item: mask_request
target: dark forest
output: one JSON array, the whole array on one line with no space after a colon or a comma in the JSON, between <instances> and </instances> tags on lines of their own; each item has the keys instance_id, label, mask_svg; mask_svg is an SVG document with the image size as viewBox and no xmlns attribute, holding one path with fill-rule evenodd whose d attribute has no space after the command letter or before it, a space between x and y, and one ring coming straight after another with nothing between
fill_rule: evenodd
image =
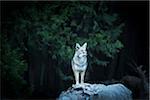
<instances>
[{"instance_id":1,"label":"dark forest","mask_svg":"<svg viewBox=\"0 0 150 100\"><path fill-rule=\"evenodd\" d=\"M75 45L77 43L82 44L87 42L88 64L87 70L85 76L85 82L92 84L108 84L122 83L132 91L133 99L148 99L149 93L149 27L149 1L79 1L32 1L1 1L1 20L0 49L1 81L1 99L54 99L58 98L61 92L66 90L75 83L73 72L71 66L71 61L73 57Z\"/></svg>"}]
</instances>

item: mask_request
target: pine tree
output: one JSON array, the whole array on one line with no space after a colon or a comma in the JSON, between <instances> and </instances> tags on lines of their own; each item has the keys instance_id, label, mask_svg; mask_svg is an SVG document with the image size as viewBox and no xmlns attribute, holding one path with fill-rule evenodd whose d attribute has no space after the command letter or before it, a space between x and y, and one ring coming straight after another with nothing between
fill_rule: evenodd
<instances>
[{"instance_id":1,"label":"pine tree","mask_svg":"<svg viewBox=\"0 0 150 100\"><path fill-rule=\"evenodd\" d=\"M73 80L72 76L67 76L71 74L65 74L63 73L71 73L65 70L71 67L70 63L73 56L74 51L75 43L83 44L84 42L88 42L88 66L91 68L95 66L107 66L108 64L119 51L123 46L122 42L119 39L121 34L123 30L124 23L121 22L118 14L112 12L108 8L103 2L50 2L50 4L40 4L36 3L32 5L28 6L23 9L19 10L19 15L16 10L11 20L7 25L12 27L6 32L11 33L8 37L10 43L14 48L19 47L23 53L27 51L28 57L28 61L31 87L36 87L35 84L38 84L37 87L40 86L48 85L45 80L47 80L46 77L50 77L49 73L58 74L58 75L62 81L60 83L67 80ZM49 79L51 84L57 79ZM50 70L48 73L47 71L50 66Z\"/></svg>"}]
</instances>

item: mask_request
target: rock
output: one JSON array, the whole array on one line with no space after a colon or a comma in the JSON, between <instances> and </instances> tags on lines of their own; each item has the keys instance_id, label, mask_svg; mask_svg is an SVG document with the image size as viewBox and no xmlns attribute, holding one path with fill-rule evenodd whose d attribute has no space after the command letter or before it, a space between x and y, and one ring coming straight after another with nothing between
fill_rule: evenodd
<instances>
[{"instance_id":1,"label":"rock","mask_svg":"<svg viewBox=\"0 0 150 100\"><path fill-rule=\"evenodd\" d=\"M74 85L67 90L68 91L63 91L60 95L58 99L59 100L132 100L132 92L122 84L115 84L109 85L99 84L95 84L83 83L85 84Z\"/></svg>"}]
</instances>

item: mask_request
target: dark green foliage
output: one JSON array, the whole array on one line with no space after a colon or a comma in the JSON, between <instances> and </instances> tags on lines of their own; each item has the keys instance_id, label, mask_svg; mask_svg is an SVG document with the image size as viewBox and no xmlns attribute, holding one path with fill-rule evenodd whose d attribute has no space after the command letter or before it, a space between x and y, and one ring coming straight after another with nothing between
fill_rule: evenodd
<instances>
[{"instance_id":1,"label":"dark green foliage","mask_svg":"<svg viewBox=\"0 0 150 100\"><path fill-rule=\"evenodd\" d=\"M39 46L42 45L49 45L50 47L49 53L52 57L53 59L60 60L60 64L68 62L72 58L74 50L74 46L77 41L81 44L84 42L88 42L89 57L94 60L90 61L90 62L102 65L106 65L105 64L101 62L106 62L102 60L98 57L94 58L91 58L94 57L95 52L99 54L99 53L103 54L107 57L113 58L113 57L119 50L119 49L123 47L122 43L118 40L118 36L119 38L121 31L122 33L122 28L123 24L118 22L118 15L109 13L108 9L104 6L100 4L99 4L98 8L95 8L96 2L85 3L75 2L63 2L63 4L62 4L58 2L55 2L50 5L42 6L42 9L35 6L30 8L26 8L24 13L23 16L17 16L15 23L14 29L15 33L17 30L17 34L16 37L21 46L25 48L23 40L27 37L28 45L29 47L36 48L40 50L44 49Z\"/></svg>"},{"instance_id":2,"label":"dark green foliage","mask_svg":"<svg viewBox=\"0 0 150 100\"><path fill-rule=\"evenodd\" d=\"M75 48L75 43L83 44L84 42L88 42L88 67L94 67L93 64L97 66L106 66L110 61L119 51L123 46L122 42L118 39L122 31L124 24L120 22L118 15L110 12L106 6L101 2L84 2L86 3L80 2L52 2L49 4L34 4L27 7L22 10L15 11L14 15L7 24L9 26L13 26L8 30L9 36L9 41L13 47L19 47L22 53L27 52L28 56L29 69L34 67L34 72L37 67L36 75L38 73L37 78L41 82L37 81L30 84L34 84L37 82L41 87L44 83L45 75L47 75L45 71L50 67L54 70L52 72L56 72L60 78L61 81L68 80L73 80L72 76L68 76L70 72L64 70L72 67L70 63L74 53ZM6 45L5 49L7 49L4 60L8 62L4 72L8 69L12 71L10 71L11 77L16 78L15 81L21 82L21 75L24 71L25 66L16 50L11 50L9 46ZM31 76L35 75L31 71ZM7 66L10 65L8 68Z\"/></svg>"},{"instance_id":3,"label":"dark green foliage","mask_svg":"<svg viewBox=\"0 0 150 100\"><path fill-rule=\"evenodd\" d=\"M12 98L14 97L18 97L22 95L22 96L24 95L28 95L23 93L25 93L29 92L27 86L27 84L23 78L23 75L24 73L27 69L27 65L23 59L22 60L22 56L20 52L19 53L19 49L12 49L11 47L5 39L2 39L2 43L0 51L1 50L2 52L0 53L2 53L0 65L1 65L2 85L3 85L2 90L3 92L2 93L5 98L6 95L6 97L8 96Z\"/></svg>"}]
</instances>

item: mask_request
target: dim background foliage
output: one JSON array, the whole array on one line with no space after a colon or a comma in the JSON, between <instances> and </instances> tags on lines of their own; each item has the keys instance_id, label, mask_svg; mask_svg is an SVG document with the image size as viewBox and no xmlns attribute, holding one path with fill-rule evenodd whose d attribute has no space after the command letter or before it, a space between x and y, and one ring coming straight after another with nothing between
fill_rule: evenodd
<instances>
[{"instance_id":1,"label":"dim background foliage","mask_svg":"<svg viewBox=\"0 0 150 100\"><path fill-rule=\"evenodd\" d=\"M2 90L4 94L2 95L5 97L27 97L32 95L36 96L40 93L47 92L43 94L54 98L60 91L66 89L74 82L70 63L74 53L75 47L75 43L80 43L81 45L85 42L89 43L87 48L88 52L88 67L89 71L97 67L101 67L108 70L106 67L109 67L110 63L124 46L121 40L121 33L123 32L124 22L120 18L117 13L115 13L108 8L105 2L51 2L43 3L31 2L33 3L28 3L20 9L16 9L12 12L10 12L10 17L6 17L1 36L2 42L2 63L1 61L2 69L2 79L4 80L2 83L4 86ZM87 73L86 80L90 80L92 76L90 78ZM114 77L112 75L110 78Z\"/></svg>"}]
</instances>

